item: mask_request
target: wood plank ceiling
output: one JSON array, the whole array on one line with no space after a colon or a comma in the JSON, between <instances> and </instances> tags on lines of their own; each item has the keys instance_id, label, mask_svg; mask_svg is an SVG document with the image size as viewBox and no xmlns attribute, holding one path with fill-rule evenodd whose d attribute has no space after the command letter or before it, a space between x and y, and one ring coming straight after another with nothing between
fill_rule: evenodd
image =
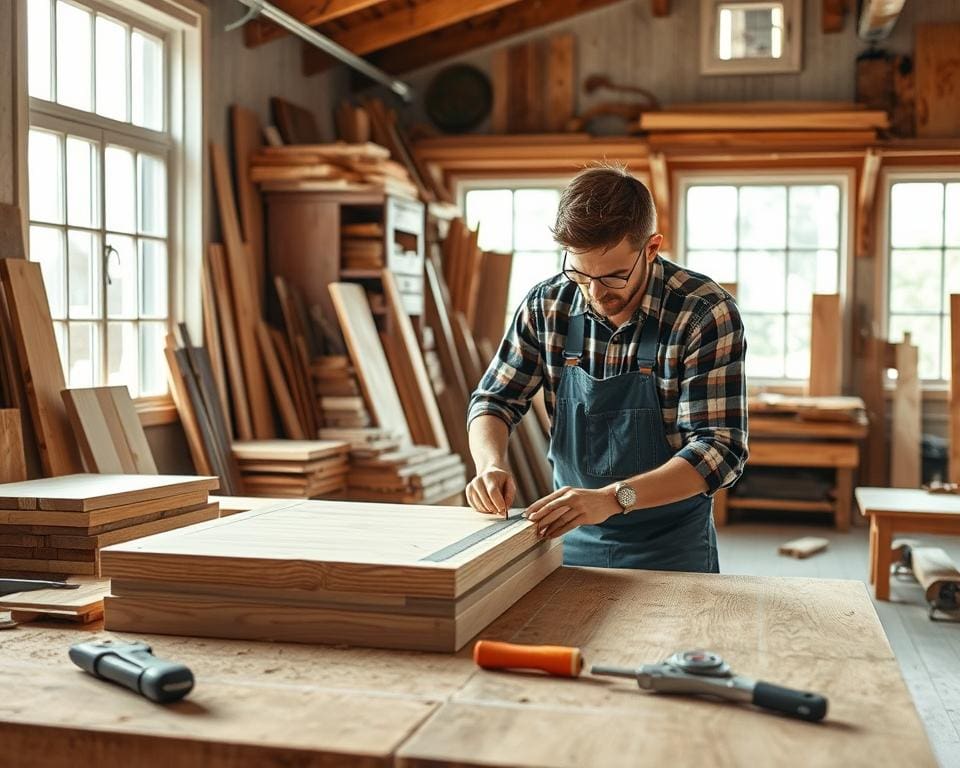
<instances>
[{"instance_id":1,"label":"wood plank ceiling","mask_svg":"<svg viewBox=\"0 0 960 768\"><path fill-rule=\"evenodd\" d=\"M276 6L358 55L364 56L377 66L393 74L403 73L500 40L582 13L600 8L623 0L271 0ZM253 20L245 26L246 45L253 47L284 36L286 31L266 20ZM337 62L311 45L303 44L303 66L305 74L313 74L324 70ZM662 0L652 0L654 14L667 13L668 4Z\"/></svg>"}]
</instances>

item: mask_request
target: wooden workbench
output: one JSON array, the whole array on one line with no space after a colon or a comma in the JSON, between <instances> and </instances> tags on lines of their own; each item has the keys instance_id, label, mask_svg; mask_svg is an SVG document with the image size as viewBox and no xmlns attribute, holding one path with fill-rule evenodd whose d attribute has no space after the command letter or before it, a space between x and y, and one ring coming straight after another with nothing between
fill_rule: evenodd
<instances>
[{"instance_id":1,"label":"wooden workbench","mask_svg":"<svg viewBox=\"0 0 960 768\"><path fill-rule=\"evenodd\" d=\"M5 693L0 701L0 737L4 758L29 766L113 765L183 767L382 765L427 766L749 765L820 766L857 764L935 766L934 756L864 586L858 582L560 568L482 633L486 637L528 643L562 643L582 646L588 662L633 665L660 660L675 650L700 646L723 653L739 673L824 693L831 699L827 722L813 725L734 705L641 692L630 680L590 678L571 680L477 670L466 651L453 655L162 637L147 638L158 656L185 662L194 670L198 686L184 702L163 707L78 671L66 658L68 644L109 632L30 625L0 634L0 673Z\"/></svg>"}]
</instances>

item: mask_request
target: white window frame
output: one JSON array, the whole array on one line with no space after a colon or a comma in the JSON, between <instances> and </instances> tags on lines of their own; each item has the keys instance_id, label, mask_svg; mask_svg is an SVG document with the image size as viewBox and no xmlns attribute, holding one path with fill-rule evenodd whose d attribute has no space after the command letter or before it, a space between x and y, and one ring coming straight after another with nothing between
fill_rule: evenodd
<instances>
[{"instance_id":1,"label":"white window frame","mask_svg":"<svg viewBox=\"0 0 960 768\"><path fill-rule=\"evenodd\" d=\"M891 208L892 186L897 183L910 182L960 183L960 168L950 171L901 167L882 169L879 181L881 193L877 222L877 232L875 254L879 264L877 286L874 297L874 305L877 309L873 316L879 318L879 333L881 338L888 339L890 322L890 292ZM921 388L924 392L935 393L947 393L949 386L949 379L921 379ZM942 339L940 351L942 355Z\"/></svg>"},{"instance_id":2,"label":"white window frame","mask_svg":"<svg viewBox=\"0 0 960 768\"><path fill-rule=\"evenodd\" d=\"M852 328L852 310L849 299L853 295L854 279L851 256L854 252L854 229L851 225L855 216L856 200L850 191L856 188L855 170L851 169L801 169L739 170L733 168L724 170L678 171L673 174L672 187L674 191L673 208L675 214L675 261L686 264L686 200L689 187L704 184L725 184L740 186L756 183L767 184L837 184L841 191L838 254L838 290L841 298L842 318L842 382L848 382L852 372L850 343ZM751 394L759 392L781 392L791 394L802 393L806 385L805 379L749 377L748 384ZM749 356L749 337L747 340Z\"/></svg>"},{"instance_id":3,"label":"white window frame","mask_svg":"<svg viewBox=\"0 0 960 768\"><path fill-rule=\"evenodd\" d=\"M208 212L205 175L206 149L204 96L208 42L208 8L195 0L77 0L76 4L138 27L164 41L165 130L166 140L158 132L98 115L95 111L87 112L35 97L27 97L28 118L23 129L25 134L31 127L69 133L108 142L112 135L123 145L157 154L159 147L166 144L168 205L167 216L168 318L171 329L177 322L186 322L195 338L202 338L200 280L205 229ZM175 420L168 395L140 398L137 404L144 410L154 406L165 411ZM22 50L18 52L18 60L25 70L27 62L26 38ZM25 20L27 11L25 0L15 0ZM30 184L26 166L21 171ZM96 230L106 225L102 220ZM103 195L101 163L101 191Z\"/></svg>"},{"instance_id":4,"label":"white window frame","mask_svg":"<svg viewBox=\"0 0 960 768\"><path fill-rule=\"evenodd\" d=\"M802 70L803 26L804 5L803 0L776 0L784 6L784 24L783 55L779 58L744 58L725 60L720 58L717 51L718 21L719 6L727 4L749 5L754 4L763 4L763 0L700 0L700 44L701 48L700 75L761 75L798 72Z\"/></svg>"}]
</instances>

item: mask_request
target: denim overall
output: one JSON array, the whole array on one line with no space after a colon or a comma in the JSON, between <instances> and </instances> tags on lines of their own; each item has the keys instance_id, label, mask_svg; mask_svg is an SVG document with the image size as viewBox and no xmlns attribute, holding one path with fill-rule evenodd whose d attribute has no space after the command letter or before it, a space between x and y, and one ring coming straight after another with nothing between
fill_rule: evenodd
<instances>
[{"instance_id":1,"label":"denim overall","mask_svg":"<svg viewBox=\"0 0 960 768\"><path fill-rule=\"evenodd\" d=\"M644 318L638 353L639 370L600 380L591 376L578 365L583 352L585 314L571 316L564 352L565 363L558 387L550 449L556 487L566 486L596 489L659 467L673 455L665 434L655 379L658 324L652 318ZM719 573L711 497L698 494L674 503L614 515L599 525L583 525L564 535L564 563L569 565Z\"/></svg>"}]
</instances>

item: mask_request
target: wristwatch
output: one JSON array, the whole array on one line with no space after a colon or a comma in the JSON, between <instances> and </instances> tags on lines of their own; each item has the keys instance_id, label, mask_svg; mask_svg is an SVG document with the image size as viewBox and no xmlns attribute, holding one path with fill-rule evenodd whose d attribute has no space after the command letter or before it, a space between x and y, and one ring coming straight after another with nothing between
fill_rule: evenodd
<instances>
[{"instance_id":1,"label":"wristwatch","mask_svg":"<svg viewBox=\"0 0 960 768\"><path fill-rule=\"evenodd\" d=\"M618 482L615 487L615 497L622 510L623 514L633 509L636 501L636 493L632 487L625 482Z\"/></svg>"}]
</instances>

